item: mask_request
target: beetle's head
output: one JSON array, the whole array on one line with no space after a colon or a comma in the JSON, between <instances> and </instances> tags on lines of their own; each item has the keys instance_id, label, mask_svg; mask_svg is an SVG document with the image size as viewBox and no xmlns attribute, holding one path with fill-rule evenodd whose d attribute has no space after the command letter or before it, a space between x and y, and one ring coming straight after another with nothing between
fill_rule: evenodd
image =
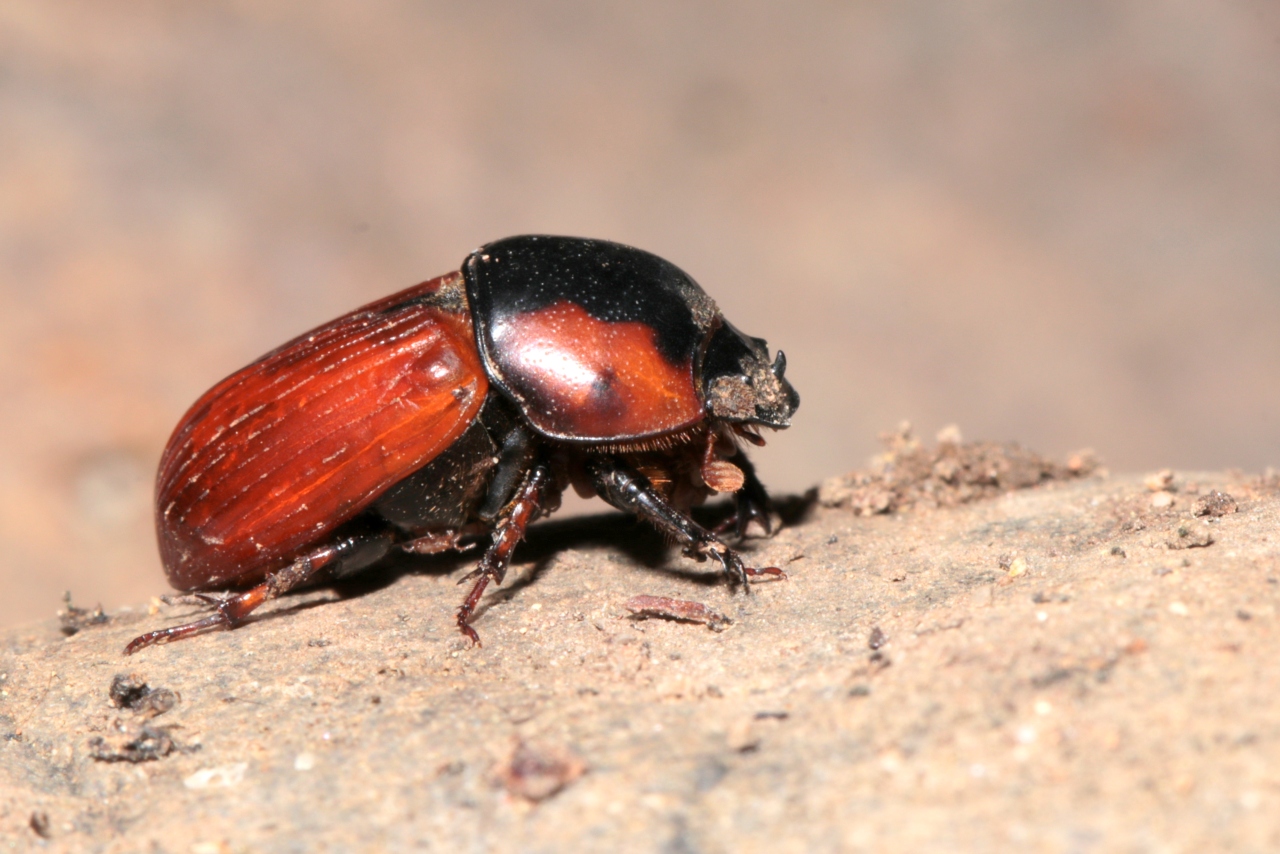
<instances>
[{"instance_id":1,"label":"beetle's head","mask_svg":"<svg viewBox=\"0 0 1280 854\"><path fill-rule=\"evenodd\" d=\"M790 418L799 405L799 395L784 377L786 362L784 354L780 351L770 360L767 344L763 339L746 336L722 318L708 345L702 364L702 389L707 411L711 416L734 423L757 424L777 429L790 427Z\"/></svg>"}]
</instances>

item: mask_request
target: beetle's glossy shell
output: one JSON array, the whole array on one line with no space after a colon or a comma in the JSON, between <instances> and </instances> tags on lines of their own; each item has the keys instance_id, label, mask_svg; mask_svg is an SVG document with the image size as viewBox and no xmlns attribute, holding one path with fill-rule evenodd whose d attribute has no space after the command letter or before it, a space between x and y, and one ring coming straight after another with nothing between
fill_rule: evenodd
<instances>
[{"instance_id":1,"label":"beetle's glossy shell","mask_svg":"<svg viewBox=\"0 0 1280 854\"><path fill-rule=\"evenodd\" d=\"M679 432L699 423L705 417L701 386L697 379L698 361L718 313L714 303L685 272L655 255L612 242L547 236L521 236L494 242L472 253L463 268L477 333L477 342L492 381L508 394L536 430L550 438L580 442L617 443Z\"/></svg>"},{"instance_id":2,"label":"beetle's glossy shell","mask_svg":"<svg viewBox=\"0 0 1280 854\"><path fill-rule=\"evenodd\" d=\"M489 389L477 350L459 273L452 273L378 301L296 338L218 384L191 407L170 439L158 473L156 514L161 555L170 581L180 590L256 583L365 508L384 491L436 457L463 433L476 416Z\"/></svg>"}]
</instances>

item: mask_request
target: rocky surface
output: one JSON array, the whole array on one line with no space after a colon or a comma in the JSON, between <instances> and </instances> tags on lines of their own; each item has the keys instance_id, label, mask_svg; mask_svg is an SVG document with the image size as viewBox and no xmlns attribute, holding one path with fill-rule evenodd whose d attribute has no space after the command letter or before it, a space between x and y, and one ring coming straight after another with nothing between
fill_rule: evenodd
<instances>
[{"instance_id":1,"label":"rocky surface","mask_svg":"<svg viewBox=\"0 0 1280 854\"><path fill-rule=\"evenodd\" d=\"M115 612L66 636L55 619L7 632L0 654L0 849L125 852L427 850L728 852L889 850L1262 851L1280 848L1280 631L1280 504L1274 479L1217 474L1110 477L1097 473L958 504L871 515L796 500L781 534L746 545L752 563L783 567L789 578L734 593L706 568L672 554L650 532L616 516L554 521L536 528L505 588L487 597L476 624L485 646L467 647L451 623L468 557L410 561L357 587L291 596L245 627L121 656L134 634L189 618L200 606L162 604ZM663 608L703 614L691 602L732 622L661 619Z\"/></svg>"}]
</instances>

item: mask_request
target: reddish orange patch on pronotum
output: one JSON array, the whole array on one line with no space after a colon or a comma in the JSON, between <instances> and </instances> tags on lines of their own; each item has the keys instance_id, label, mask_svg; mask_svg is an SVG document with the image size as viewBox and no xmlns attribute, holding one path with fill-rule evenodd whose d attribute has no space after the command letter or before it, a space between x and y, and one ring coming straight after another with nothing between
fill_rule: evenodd
<instances>
[{"instance_id":1,"label":"reddish orange patch on pronotum","mask_svg":"<svg viewBox=\"0 0 1280 854\"><path fill-rule=\"evenodd\" d=\"M608 322L591 317L582 307L564 300L541 310L519 314L492 329L495 352L501 354L499 372L523 405L524 412L537 429L549 435L577 439L606 441L664 434L691 427L703 419L702 403L695 386L692 363L671 364L657 347L654 328L639 322Z\"/></svg>"}]
</instances>

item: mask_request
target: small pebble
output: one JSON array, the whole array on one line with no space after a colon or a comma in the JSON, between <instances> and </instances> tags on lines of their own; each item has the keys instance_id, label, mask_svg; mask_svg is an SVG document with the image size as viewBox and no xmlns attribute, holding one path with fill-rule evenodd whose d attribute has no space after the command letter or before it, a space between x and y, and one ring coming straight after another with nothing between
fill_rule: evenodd
<instances>
[{"instance_id":1,"label":"small pebble","mask_svg":"<svg viewBox=\"0 0 1280 854\"><path fill-rule=\"evenodd\" d=\"M247 763L242 762L210 768L200 769L183 780L184 787L195 790L217 787L233 787L242 782L248 767Z\"/></svg>"},{"instance_id":2,"label":"small pebble","mask_svg":"<svg viewBox=\"0 0 1280 854\"><path fill-rule=\"evenodd\" d=\"M955 424L949 424L938 431L935 437L936 442L940 444L946 444L959 445L963 443L963 438L960 428Z\"/></svg>"},{"instance_id":3,"label":"small pebble","mask_svg":"<svg viewBox=\"0 0 1280 854\"><path fill-rule=\"evenodd\" d=\"M1238 506L1236 501L1232 495L1214 489L1209 494L1198 499L1193 506L1193 515L1200 517L1205 516L1218 517L1237 512Z\"/></svg>"},{"instance_id":4,"label":"small pebble","mask_svg":"<svg viewBox=\"0 0 1280 854\"><path fill-rule=\"evenodd\" d=\"M1148 476L1144 481L1146 488L1152 492L1163 491L1172 491L1173 486L1174 474L1172 470L1168 469L1164 469Z\"/></svg>"}]
</instances>

